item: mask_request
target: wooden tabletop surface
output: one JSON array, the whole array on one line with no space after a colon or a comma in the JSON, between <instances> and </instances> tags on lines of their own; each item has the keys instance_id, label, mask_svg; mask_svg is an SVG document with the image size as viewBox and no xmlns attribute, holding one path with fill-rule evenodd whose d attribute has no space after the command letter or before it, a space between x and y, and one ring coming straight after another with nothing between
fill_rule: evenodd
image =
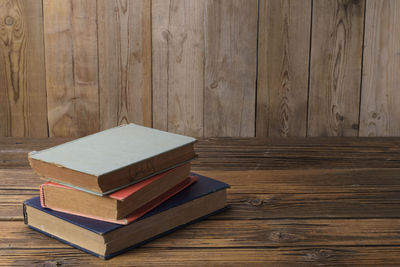
<instances>
[{"instance_id":1,"label":"wooden tabletop surface","mask_svg":"<svg viewBox=\"0 0 400 267\"><path fill-rule=\"evenodd\" d=\"M400 265L400 138L367 138L246 139L222 138L202 140L197 143L196 150L199 156L192 167L195 172L228 182L232 186L228 192L229 210L154 241L107 261L94 257L29 229L22 223L22 202L38 194L38 187L41 181L28 166L27 155L29 151L43 149L66 141L66 139L38 139L2 138L0 145L0 265L14 265L63 266L78 265L95 266L99 265L120 266L184 266L215 265L226 266L307 265L369 265L380 266L384 264Z\"/></svg>"}]
</instances>

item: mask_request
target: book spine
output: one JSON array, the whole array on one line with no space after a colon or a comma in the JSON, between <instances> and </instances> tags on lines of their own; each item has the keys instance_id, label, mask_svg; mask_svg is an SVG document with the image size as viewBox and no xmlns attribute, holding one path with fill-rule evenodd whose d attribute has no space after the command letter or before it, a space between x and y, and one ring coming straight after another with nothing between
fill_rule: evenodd
<instances>
[{"instance_id":1,"label":"book spine","mask_svg":"<svg viewBox=\"0 0 400 267\"><path fill-rule=\"evenodd\" d=\"M48 183L43 183L45 184L41 184L40 187L40 203L43 208L47 208L45 204L44 191L44 186Z\"/></svg>"},{"instance_id":2,"label":"book spine","mask_svg":"<svg viewBox=\"0 0 400 267\"><path fill-rule=\"evenodd\" d=\"M24 224L28 225L26 224L28 224L28 219L26 211L26 206L25 202L21 205L23 205L23 210Z\"/></svg>"}]
</instances>

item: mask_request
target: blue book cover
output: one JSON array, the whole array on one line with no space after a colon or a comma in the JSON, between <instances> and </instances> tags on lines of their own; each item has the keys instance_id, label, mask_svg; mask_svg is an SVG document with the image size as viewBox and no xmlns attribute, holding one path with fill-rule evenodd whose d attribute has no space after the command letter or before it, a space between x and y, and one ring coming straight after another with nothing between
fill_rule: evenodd
<instances>
[{"instance_id":1,"label":"blue book cover","mask_svg":"<svg viewBox=\"0 0 400 267\"><path fill-rule=\"evenodd\" d=\"M215 192L228 188L228 184L206 177L194 173L190 174L198 177L197 182L182 191L169 199L136 221L137 222L181 205ZM39 197L35 197L24 202L24 213L25 222L29 227L29 222L25 211L26 207L25 206L30 206L36 209L83 228L99 235L104 235L120 228L130 226L128 225L123 225L106 222L69 214L64 213L41 207ZM99 255L79 246L72 244L65 240L63 240L43 231L31 226L30 227L36 230L84 251L99 257L107 259L117 255L135 247L137 247L154 239L174 231L184 226L209 216L219 211L218 210L189 222L144 241L124 249L116 253L105 255Z\"/></svg>"}]
</instances>

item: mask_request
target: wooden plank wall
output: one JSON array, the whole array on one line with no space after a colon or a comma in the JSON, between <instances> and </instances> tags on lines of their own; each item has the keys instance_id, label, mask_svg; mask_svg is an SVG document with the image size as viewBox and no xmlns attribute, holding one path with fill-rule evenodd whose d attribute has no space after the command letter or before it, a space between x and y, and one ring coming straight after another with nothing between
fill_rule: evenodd
<instances>
[{"instance_id":1,"label":"wooden plank wall","mask_svg":"<svg viewBox=\"0 0 400 267\"><path fill-rule=\"evenodd\" d=\"M152 110L151 105L152 101L151 80L151 36L150 1L145 0L135 1L121 1L97 0L98 42L99 74L99 125L102 130L124 123L133 122L148 126L152 126Z\"/></svg>"},{"instance_id":2,"label":"wooden plank wall","mask_svg":"<svg viewBox=\"0 0 400 267\"><path fill-rule=\"evenodd\" d=\"M153 85L153 126L158 129L184 134L198 136L203 136L204 72L204 31L203 27L204 15L204 1L197 1L177 0L173 1L159 0L152 0L152 65L153 73L152 77Z\"/></svg>"},{"instance_id":3,"label":"wooden plank wall","mask_svg":"<svg viewBox=\"0 0 400 267\"><path fill-rule=\"evenodd\" d=\"M241 137L290 136L400 136L400 4L398 0L202 0L59 0L0 0L0 136L82 136L124 123L131 122L179 133L200 137L228 136Z\"/></svg>"},{"instance_id":4,"label":"wooden plank wall","mask_svg":"<svg viewBox=\"0 0 400 267\"><path fill-rule=\"evenodd\" d=\"M34 0L21 0L17 1L5 0L0 0L0 136L28 136L43 137L48 135L47 123L48 111L47 113L46 98L45 71L43 37L43 25L42 2Z\"/></svg>"},{"instance_id":5,"label":"wooden plank wall","mask_svg":"<svg viewBox=\"0 0 400 267\"><path fill-rule=\"evenodd\" d=\"M258 49L258 70L256 136L306 136L307 130L307 106L310 40L311 10L312 0L298 1L294 0L282 1L269 0L260 2Z\"/></svg>"},{"instance_id":6,"label":"wooden plank wall","mask_svg":"<svg viewBox=\"0 0 400 267\"><path fill-rule=\"evenodd\" d=\"M97 42L96 1L86 0L79 1L69 0L57 1L43 0L46 79L48 118L49 136L82 136L99 131L98 57Z\"/></svg>"},{"instance_id":7,"label":"wooden plank wall","mask_svg":"<svg viewBox=\"0 0 400 267\"><path fill-rule=\"evenodd\" d=\"M308 121L308 136L358 136L359 108L363 36L364 10L364 1L314 1L313 5L310 62L310 74Z\"/></svg>"}]
</instances>

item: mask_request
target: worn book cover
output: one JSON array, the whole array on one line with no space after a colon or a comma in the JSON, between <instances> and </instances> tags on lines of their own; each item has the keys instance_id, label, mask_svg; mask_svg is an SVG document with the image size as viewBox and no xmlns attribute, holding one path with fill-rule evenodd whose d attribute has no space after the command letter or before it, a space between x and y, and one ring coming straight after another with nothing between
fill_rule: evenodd
<instances>
[{"instance_id":1,"label":"worn book cover","mask_svg":"<svg viewBox=\"0 0 400 267\"><path fill-rule=\"evenodd\" d=\"M80 189L84 191L99 195L105 195L161 172L189 161L195 157L193 145L196 140L193 138L132 124L120 126L78 139L45 150L31 152L28 157L30 163L35 172L45 179Z\"/></svg>"},{"instance_id":2,"label":"worn book cover","mask_svg":"<svg viewBox=\"0 0 400 267\"><path fill-rule=\"evenodd\" d=\"M39 197L33 198L24 202L24 219L26 224L33 229L91 254L107 259L112 257L176 230L186 225L211 215L222 210L226 207L226 189L230 186L222 182L196 174L192 174L198 176L197 182L183 190L143 216L133 223L126 225L111 223L51 210L41 206Z\"/></svg>"},{"instance_id":3,"label":"worn book cover","mask_svg":"<svg viewBox=\"0 0 400 267\"><path fill-rule=\"evenodd\" d=\"M52 209L94 218L107 221L116 222L124 224L131 222L133 218L137 218L139 211L145 212L150 208L160 203L190 184L186 181L190 174L190 164L185 164L149 178L105 196L99 196L92 194L67 186L52 182L47 182L41 185L40 190L40 194L43 206ZM132 213L137 215L132 217Z\"/></svg>"},{"instance_id":4,"label":"worn book cover","mask_svg":"<svg viewBox=\"0 0 400 267\"><path fill-rule=\"evenodd\" d=\"M62 212L85 217L108 222L125 225L130 223L138 219L173 196L192 184L197 180L197 176L192 176L187 178L183 181L157 197L150 201L146 203L142 206L129 214L125 218L119 219L114 219L92 215L85 213L78 212L50 206L50 207L46 204L46 200L44 196L43 188L43 184L40 189L40 198L41 206L45 208L49 208L53 210L61 211ZM48 183L44 185L54 187L60 187L67 190L65 192L76 189L66 187L66 186L53 183ZM117 197L127 197L122 194L118 194ZM66 197L67 202L69 197ZM67 194L64 196L68 196Z\"/></svg>"}]
</instances>

